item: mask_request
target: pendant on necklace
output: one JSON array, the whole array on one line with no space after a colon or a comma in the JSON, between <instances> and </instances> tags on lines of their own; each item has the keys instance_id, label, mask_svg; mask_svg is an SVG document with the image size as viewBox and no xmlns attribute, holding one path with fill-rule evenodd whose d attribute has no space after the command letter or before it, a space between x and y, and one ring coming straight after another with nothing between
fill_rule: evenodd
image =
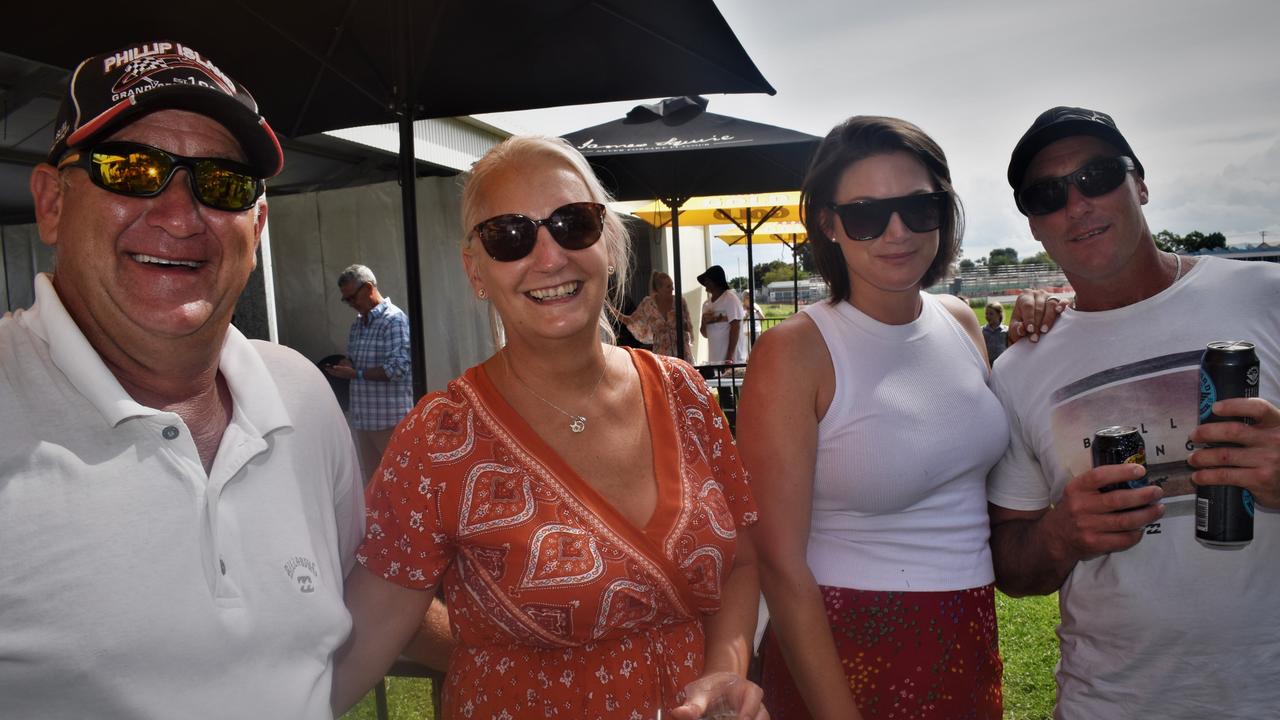
<instances>
[{"instance_id":1,"label":"pendant on necklace","mask_svg":"<svg viewBox=\"0 0 1280 720\"><path fill-rule=\"evenodd\" d=\"M575 434L583 432L586 426L586 418L583 416L573 416L568 428Z\"/></svg>"}]
</instances>

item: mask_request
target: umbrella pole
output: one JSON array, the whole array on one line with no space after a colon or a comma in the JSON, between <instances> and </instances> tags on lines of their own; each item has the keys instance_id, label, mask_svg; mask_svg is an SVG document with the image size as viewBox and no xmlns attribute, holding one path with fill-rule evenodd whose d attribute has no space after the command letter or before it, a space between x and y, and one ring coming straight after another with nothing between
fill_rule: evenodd
<instances>
[{"instance_id":1,"label":"umbrella pole","mask_svg":"<svg viewBox=\"0 0 1280 720\"><path fill-rule=\"evenodd\" d=\"M745 224L739 222L723 209L717 209L716 215L728 221L740 229L745 234L748 259L748 291L752 292L753 304L752 316L758 300L754 280L753 245L753 235L756 230L782 210L782 206L775 206L764 212L757 222L753 222L752 207L748 206L745 209ZM748 321L750 343L753 347L756 340L755 324L749 316Z\"/></svg>"},{"instance_id":2,"label":"umbrella pole","mask_svg":"<svg viewBox=\"0 0 1280 720\"><path fill-rule=\"evenodd\" d=\"M687 198L678 197L660 199L672 211L673 257L674 311L676 343L676 358L692 362L692 358L684 358L683 304L682 298L681 261L679 235L679 218L680 209Z\"/></svg>"},{"instance_id":3,"label":"umbrella pole","mask_svg":"<svg viewBox=\"0 0 1280 720\"><path fill-rule=\"evenodd\" d=\"M798 313L798 264L797 257L798 237L793 233L790 247L793 257L793 314Z\"/></svg>"},{"instance_id":4,"label":"umbrella pole","mask_svg":"<svg viewBox=\"0 0 1280 720\"><path fill-rule=\"evenodd\" d=\"M752 301L753 305L751 314L746 319L749 337L749 347L754 347L756 340L756 334L754 318L755 306L758 301L754 280L755 281L753 255L753 236L755 228L752 223L752 207L746 207L746 225L744 229L746 236L746 243L748 259L748 291L752 293Z\"/></svg>"},{"instance_id":5,"label":"umbrella pole","mask_svg":"<svg viewBox=\"0 0 1280 720\"><path fill-rule=\"evenodd\" d=\"M425 350L423 327L424 321L416 212L416 157L413 132L413 113L410 77L411 55L414 39L411 35L412 25L408 17L408 2L401 2L400 7L402 35L400 39L399 88L397 103L399 138L399 179L401 188L408 310L410 334L412 379L415 401L426 393Z\"/></svg>"}]
</instances>

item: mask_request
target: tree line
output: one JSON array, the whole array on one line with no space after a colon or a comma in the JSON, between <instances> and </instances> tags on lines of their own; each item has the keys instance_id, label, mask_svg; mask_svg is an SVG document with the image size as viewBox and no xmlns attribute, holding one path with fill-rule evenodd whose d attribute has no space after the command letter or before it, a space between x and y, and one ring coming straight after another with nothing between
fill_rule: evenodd
<instances>
[{"instance_id":1,"label":"tree line","mask_svg":"<svg viewBox=\"0 0 1280 720\"><path fill-rule=\"evenodd\" d=\"M1168 230L1162 230L1154 235L1155 243L1161 251L1187 253L1226 247L1226 239L1224 234L1220 232L1205 233L1198 231L1193 231L1184 235L1179 235ZM983 267L990 268L1007 265L1045 264L1055 268L1057 264L1050 258L1047 252L1041 251L1034 255L1019 259L1017 251L1013 248L998 248L990 251L989 256L975 259L961 259L957 267L961 271L970 270Z\"/></svg>"}]
</instances>

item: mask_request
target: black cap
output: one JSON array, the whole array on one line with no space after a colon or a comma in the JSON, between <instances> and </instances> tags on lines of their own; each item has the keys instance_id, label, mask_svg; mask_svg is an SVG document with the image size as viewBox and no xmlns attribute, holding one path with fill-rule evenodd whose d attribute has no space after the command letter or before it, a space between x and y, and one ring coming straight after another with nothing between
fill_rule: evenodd
<instances>
[{"instance_id":1,"label":"black cap","mask_svg":"<svg viewBox=\"0 0 1280 720\"><path fill-rule=\"evenodd\" d=\"M1101 139L1115 146L1124 154L1132 159L1139 177L1146 177L1142 165L1110 116L1101 112L1082 108L1060 106L1047 110L1039 115L1014 148L1008 169L1008 181L1016 194L1020 190L1027 167L1036 154L1050 144L1063 138L1080 135L1090 135Z\"/></svg>"},{"instance_id":2,"label":"black cap","mask_svg":"<svg viewBox=\"0 0 1280 720\"><path fill-rule=\"evenodd\" d=\"M715 281L718 287L727 287L728 285L725 272L721 266L717 265L712 265L696 278L699 283L705 287L711 281Z\"/></svg>"},{"instance_id":3,"label":"black cap","mask_svg":"<svg viewBox=\"0 0 1280 720\"><path fill-rule=\"evenodd\" d=\"M55 124L55 139L47 160L55 165L68 150L91 145L145 114L164 109L184 110L206 115L226 127L239 142L251 166L264 178L278 174L283 167L283 154L275 134L258 110L258 106L248 90L221 71L208 59L190 47L170 40L135 44L88 58L78 65L72 76Z\"/></svg>"}]
</instances>

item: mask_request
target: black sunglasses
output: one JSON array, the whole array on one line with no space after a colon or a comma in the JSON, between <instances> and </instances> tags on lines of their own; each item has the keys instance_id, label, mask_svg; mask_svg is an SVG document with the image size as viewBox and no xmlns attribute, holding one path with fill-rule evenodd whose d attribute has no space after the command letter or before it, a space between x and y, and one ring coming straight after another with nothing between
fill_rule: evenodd
<instances>
[{"instance_id":1,"label":"black sunglasses","mask_svg":"<svg viewBox=\"0 0 1280 720\"><path fill-rule=\"evenodd\" d=\"M176 155L138 142L109 141L100 144L87 151L70 154L57 165L59 169L74 166L84 168L95 185L111 192L132 197L153 197L162 193L179 168L187 169L192 193L201 204L214 209L226 211L243 211L252 208L265 189L265 182L247 165L223 158L193 158Z\"/></svg>"},{"instance_id":2,"label":"black sunglasses","mask_svg":"<svg viewBox=\"0 0 1280 720\"><path fill-rule=\"evenodd\" d=\"M949 195L945 190L926 194L915 194L891 198L852 202L843 204L828 203L827 207L838 215L848 237L853 240L862 241L872 240L881 236L887 228L893 214L897 213L908 229L915 233L930 232L939 228Z\"/></svg>"},{"instance_id":3,"label":"black sunglasses","mask_svg":"<svg viewBox=\"0 0 1280 720\"><path fill-rule=\"evenodd\" d=\"M538 228L545 226L555 241L566 250L581 250L590 247L600 239L603 231L605 206L594 202L577 202L564 205L556 209L545 219L537 220L518 214L506 214L495 216L477 224L473 230L480 238L487 253L495 260L502 262L516 261L530 254L536 245Z\"/></svg>"},{"instance_id":4,"label":"black sunglasses","mask_svg":"<svg viewBox=\"0 0 1280 720\"><path fill-rule=\"evenodd\" d=\"M1018 192L1016 198L1019 209L1025 214L1032 216L1046 215L1066 207L1068 194L1067 185L1073 185L1085 197L1094 198L1110 193L1123 184L1128 172L1136 169L1133 160L1125 155L1118 157L1092 160L1083 166L1064 176L1039 180Z\"/></svg>"}]
</instances>

